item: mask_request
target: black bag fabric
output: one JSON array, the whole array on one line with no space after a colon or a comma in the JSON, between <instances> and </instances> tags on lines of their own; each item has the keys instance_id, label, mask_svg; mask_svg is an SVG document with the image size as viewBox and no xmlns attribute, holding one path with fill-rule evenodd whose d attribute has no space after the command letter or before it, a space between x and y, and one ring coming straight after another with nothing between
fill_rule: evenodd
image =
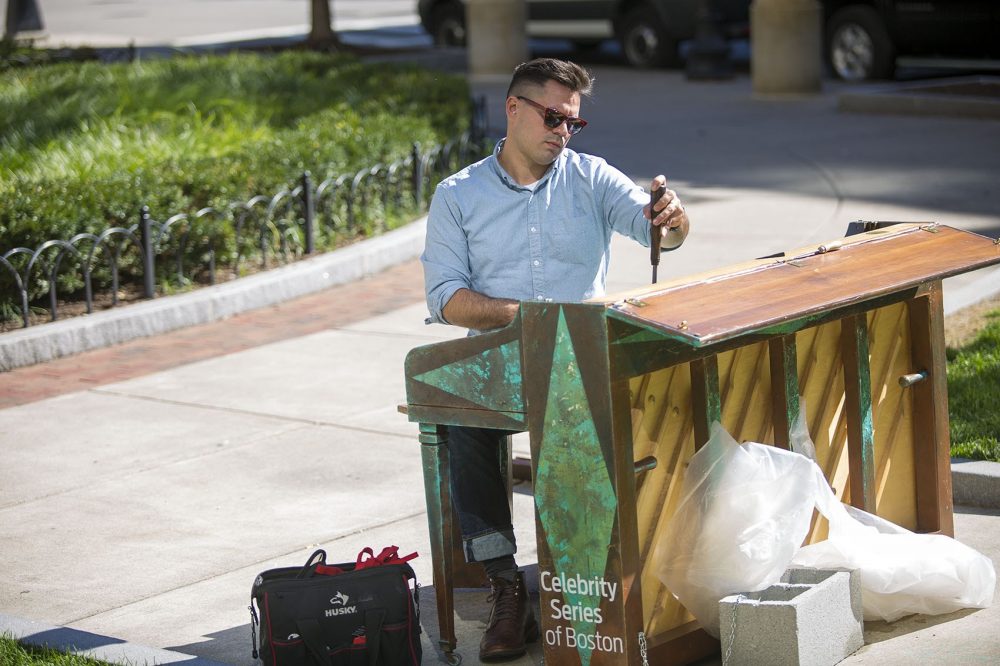
<instances>
[{"instance_id":1,"label":"black bag fabric","mask_svg":"<svg viewBox=\"0 0 1000 666\"><path fill-rule=\"evenodd\" d=\"M420 664L422 656L419 614L419 588L414 571L408 563L417 553L400 558L397 547L389 546L376 557L371 548L364 548L353 563L327 565L325 550L316 550L304 566L272 569L258 575L251 590L253 658L260 658L265 666L407 666ZM255 628L259 628L259 653Z\"/></svg>"}]
</instances>

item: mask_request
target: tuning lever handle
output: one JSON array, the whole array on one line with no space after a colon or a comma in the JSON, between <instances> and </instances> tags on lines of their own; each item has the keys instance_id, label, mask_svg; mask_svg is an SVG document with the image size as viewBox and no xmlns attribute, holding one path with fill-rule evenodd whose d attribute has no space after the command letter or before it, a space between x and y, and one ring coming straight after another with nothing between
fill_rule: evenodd
<instances>
[{"instance_id":1,"label":"tuning lever handle","mask_svg":"<svg viewBox=\"0 0 1000 666\"><path fill-rule=\"evenodd\" d=\"M657 214L654 208L655 204L664 196L666 189L665 185L657 189L651 190L650 211L650 260L652 268L652 281L655 285L657 281L657 270L660 260L661 252L662 230L651 222Z\"/></svg>"}]
</instances>

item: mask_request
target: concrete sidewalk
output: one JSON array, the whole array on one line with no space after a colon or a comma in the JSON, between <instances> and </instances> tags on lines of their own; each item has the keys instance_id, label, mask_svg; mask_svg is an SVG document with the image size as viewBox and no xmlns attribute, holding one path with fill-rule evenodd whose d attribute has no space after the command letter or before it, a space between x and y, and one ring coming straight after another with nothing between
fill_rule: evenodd
<instances>
[{"instance_id":1,"label":"concrete sidewalk","mask_svg":"<svg viewBox=\"0 0 1000 666\"><path fill-rule=\"evenodd\" d=\"M379 275L262 310L0 375L0 459L0 614L238 666L251 665L248 602L252 579L264 568L299 564L318 546L339 560L352 559L362 547L395 544L422 554L413 564L424 587L425 663L434 663L436 632L417 430L395 411L404 398L402 361L410 347L462 335L462 331L423 324L419 266L411 260ZM647 180L663 170L684 198L696 226L686 247L664 259L661 280L838 237L853 219L932 220L1000 236L1000 123L976 120L855 115L836 112L837 83L815 97L783 101L754 99L746 77L716 84L690 84L677 72L643 72L596 64L597 96L580 111L592 125L574 141L573 148L602 155L629 175ZM890 625L868 623L865 648L844 663L991 663L1000 652L1000 607L934 618L915 616ZM1000 511L957 508L956 536L1000 563ZM648 282L647 252L627 241L615 240L610 290L639 286ZM459 595L460 653L472 664L486 612L485 593L476 591ZM946 282L946 304L981 297L1000 285L995 269ZM514 500L521 564L535 562L531 496L519 491ZM493 126L499 127L502 89L486 86ZM515 664L539 663L538 644Z\"/></svg>"},{"instance_id":2,"label":"concrete sidewalk","mask_svg":"<svg viewBox=\"0 0 1000 666\"><path fill-rule=\"evenodd\" d=\"M461 331L421 324L424 308L419 299L419 264L409 262L377 276L274 308L9 373L18 384L41 386L34 400L0 411L0 436L4 440L0 510L5 527L0 540L0 613L69 627L78 632L234 665L251 665L247 606L252 578L265 568L298 564L316 547L325 547L334 559L351 559L362 547L395 544L422 554L414 563L423 588L426 663L435 663L431 638L437 635L416 430L394 411L403 398L401 360L410 347L460 335ZM964 663L1000 653L1000 607L936 618L917 616L892 624L868 623L865 648L845 663ZM1000 511L960 508L956 512L957 537L1000 563ZM471 664L486 613L485 592L469 591L458 595L460 651ZM525 489L514 496L522 564L535 562L531 497ZM540 663L538 645L517 664ZM162 365L127 368L133 358ZM76 382L88 382L87 390L65 390Z\"/></svg>"}]
</instances>

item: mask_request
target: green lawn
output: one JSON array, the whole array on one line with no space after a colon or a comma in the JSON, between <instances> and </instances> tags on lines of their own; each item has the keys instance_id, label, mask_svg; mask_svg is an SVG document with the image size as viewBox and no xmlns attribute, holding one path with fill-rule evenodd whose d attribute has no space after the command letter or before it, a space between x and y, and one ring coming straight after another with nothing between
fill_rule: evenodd
<instances>
[{"instance_id":1,"label":"green lawn","mask_svg":"<svg viewBox=\"0 0 1000 666\"><path fill-rule=\"evenodd\" d=\"M45 650L33 648L29 649L7 636L0 636L0 663L4 666L107 666L106 662L63 653L51 650Z\"/></svg>"},{"instance_id":2,"label":"green lawn","mask_svg":"<svg viewBox=\"0 0 1000 666\"><path fill-rule=\"evenodd\" d=\"M988 323L975 340L958 349L948 349L948 384L952 449L952 456L1000 462L1000 309L987 315Z\"/></svg>"}]
</instances>

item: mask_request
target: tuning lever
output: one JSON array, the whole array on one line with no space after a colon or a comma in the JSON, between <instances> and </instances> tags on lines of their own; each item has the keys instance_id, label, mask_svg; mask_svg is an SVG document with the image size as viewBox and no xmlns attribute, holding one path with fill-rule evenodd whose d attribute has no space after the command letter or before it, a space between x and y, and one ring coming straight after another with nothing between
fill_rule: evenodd
<instances>
[{"instance_id":1,"label":"tuning lever","mask_svg":"<svg viewBox=\"0 0 1000 666\"><path fill-rule=\"evenodd\" d=\"M653 225L652 220L657 216L654 207L657 201L662 198L665 193L666 189L665 185L657 189L651 190L650 211L650 260L652 268L652 283L655 284L659 276L657 276L661 253L661 249L662 231L660 227Z\"/></svg>"}]
</instances>

